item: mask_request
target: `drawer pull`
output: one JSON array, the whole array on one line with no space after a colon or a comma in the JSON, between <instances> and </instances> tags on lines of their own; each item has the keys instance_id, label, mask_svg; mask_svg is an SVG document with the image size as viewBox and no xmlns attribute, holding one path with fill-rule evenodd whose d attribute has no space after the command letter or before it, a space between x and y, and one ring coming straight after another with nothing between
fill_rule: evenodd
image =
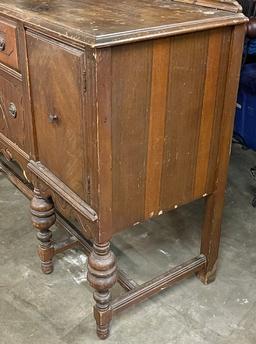
<instances>
[{"instance_id":1,"label":"drawer pull","mask_svg":"<svg viewBox=\"0 0 256 344\"><path fill-rule=\"evenodd\" d=\"M6 44L6 43L4 38L0 36L0 52L3 52L5 50Z\"/></svg>"},{"instance_id":2,"label":"drawer pull","mask_svg":"<svg viewBox=\"0 0 256 344\"><path fill-rule=\"evenodd\" d=\"M9 113L12 118L16 118L17 116L17 109L14 103L11 102L9 105L9 110L8 108Z\"/></svg>"},{"instance_id":3,"label":"drawer pull","mask_svg":"<svg viewBox=\"0 0 256 344\"><path fill-rule=\"evenodd\" d=\"M50 114L49 113L48 118L49 123L56 123L58 120L58 116L54 114Z\"/></svg>"}]
</instances>

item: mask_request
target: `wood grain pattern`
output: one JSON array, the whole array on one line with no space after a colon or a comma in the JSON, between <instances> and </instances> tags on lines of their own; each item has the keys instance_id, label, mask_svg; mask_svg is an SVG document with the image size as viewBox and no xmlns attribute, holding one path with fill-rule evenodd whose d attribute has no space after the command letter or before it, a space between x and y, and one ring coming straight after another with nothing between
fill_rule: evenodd
<instances>
[{"instance_id":1,"label":"wood grain pattern","mask_svg":"<svg viewBox=\"0 0 256 344\"><path fill-rule=\"evenodd\" d=\"M241 54L245 29L243 25L241 25L234 28L230 48L230 52L228 61L227 76L223 112L221 123L221 130L218 145L218 159L215 177L215 192L208 197L206 205L204 223L202 230L201 253L207 257L207 264L206 269L199 274L200 279L206 284L212 282L216 276L217 261L220 241L222 215L224 203L224 196L227 178L227 173L231 148L231 143L237 94L240 71L242 54Z\"/></svg>"},{"instance_id":2,"label":"wood grain pattern","mask_svg":"<svg viewBox=\"0 0 256 344\"><path fill-rule=\"evenodd\" d=\"M112 50L112 70L108 72L107 81L112 83L112 133L109 132L108 140L112 134L112 215L113 233L163 212L205 196L213 192L217 158L217 150L214 142L218 142L224 98L224 92L231 28L224 28L166 39L127 46L121 46ZM105 96L108 104L110 95ZM184 51L190 52L185 56Z\"/></svg>"},{"instance_id":3,"label":"wood grain pattern","mask_svg":"<svg viewBox=\"0 0 256 344\"><path fill-rule=\"evenodd\" d=\"M29 67L33 105L33 110L38 148L38 152L41 163L47 167L70 188L82 198L86 197L83 180L86 180L84 173L83 137L82 114L82 107L83 87L81 84L81 76L83 68L83 54L81 51L50 41L42 37L29 34L27 36ZM51 116L57 116L55 121Z\"/></svg>"},{"instance_id":4,"label":"wood grain pattern","mask_svg":"<svg viewBox=\"0 0 256 344\"><path fill-rule=\"evenodd\" d=\"M0 19L0 38L5 41L4 42L4 47L3 51L0 51L0 62L17 70L19 69L18 54L17 33L17 27L16 23L11 21L7 20Z\"/></svg>"},{"instance_id":5,"label":"wood grain pattern","mask_svg":"<svg viewBox=\"0 0 256 344\"><path fill-rule=\"evenodd\" d=\"M218 144L215 142L219 142L222 122L223 110L225 95L225 90L227 79L227 74L229 57L229 53L232 35L232 28L229 27L223 30L221 51L218 75L218 83L216 95L215 107L214 120L212 130L211 139L210 158L208 162L208 171L207 176L206 189L205 194L211 194L215 189L215 178L217 165L218 153Z\"/></svg>"},{"instance_id":6,"label":"wood grain pattern","mask_svg":"<svg viewBox=\"0 0 256 344\"><path fill-rule=\"evenodd\" d=\"M152 42L145 42L140 44L116 47L112 52L112 146L113 151L112 155L113 201L113 230L126 226L127 224L144 219L145 180L147 152L150 99L151 72L152 64Z\"/></svg>"},{"instance_id":7,"label":"wood grain pattern","mask_svg":"<svg viewBox=\"0 0 256 344\"><path fill-rule=\"evenodd\" d=\"M22 89L22 84L19 80L6 78L0 75L0 82L1 86L0 91L0 132L25 151L27 151L28 144L28 140L26 138L25 122L24 105L24 99ZM9 112L9 107L11 103L15 104L17 111L16 118L12 117Z\"/></svg>"},{"instance_id":8,"label":"wood grain pattern","mask_svg":"<svg viewBox=\"0 0 256 344\"><path fill-rule=\"evenodd\" d=\"M53 191L59 195L72 207L79 213L84 217L92 222L99 220L97 214L89 205L84 202L74 193L65 185L60 181L56 179L56 176L50 171L43 166L40 162L36 162L30 161L28 164L28 168L33 174Z\"/></svg>"},{"instance_id":9,"label":"wood grain pattern","mask_svg":"<svg viewBox=\"0 0 256 344\"><path fill-rule=\"evenodd\" d=\"M209 0L176 0L176 1L180 2L193 4L211 8L215 8L229 11L237 13L242 12L242 8L240 4L235 0Z\"/></svg>"},{"instance_id":10,"label":"wood grain pattern","mask_svg":"<svg viewBox=\"0 0 256 344\"><path fill-rule=\"evenodd\" d=\"M18 113L22 110L24 116L20 127L5 119L6 110L2 111L0 122L0 151L8 161L16 160L28 176L35 190L32 206L32 222L39 231L40 255L44 272L51 272L53 254L63 249L63 244L53 247L49 227L55 222L55 210L78 226L74 231L83 242L87 238L94 240L92 250L89 246L88 280L94 289L95 306L94 311L98 334L102 339L108 336L110 322L114 313L141 301L194 272L198 273L204 283L209 283L215 276L220 237L220 229L240 63L242 54L243 26L237 24L247 21L242 14L231 13L238 8L232 0L196 0L196 5L190 0L169 1L161 0L126 0L119 2L108 0L54 0L50 1L18 0L0 1L0 22L9 23L10 17L17 36L19 72L0 62L1 104L8 103L11 98L16 98ZM130 292L111 303L110 289L117 280L116 262L109 243L115 233L175 207L207 195L200 255L140 286L122 277L123 284ZM19 178L7 172L12 181L26 193L30 194ZM208 5L221 7L225 10L207 9Z\"/></svg>"},{"instance_id":11,"label":"wood grain pattern","mask_svg":"<svg viewBox=\"0 0 256 344\"><path fill-rule=\"evenodd\" d=\"M85 141L84 148L84 152L86 164L84 167L85 171L84 175L86 179L86 199L87 203L91 205L94 210L98 213L99 212L98 173L98 158L97 119L97 109L95 105L97 102L97 96L96 81L97 77L95 53L95 49L86 49L84 57L85 61L84 82L85 80L84 89L83 118L82 124L84 128L85 135L84 136Z\"/></svg>"},{"instance_id":12,"label":"wood grain pattern","mask_svg":"<svg viewBox=\"0 0 256 344\"><path fill-rule=\"evenodd\" d=\"M9 139L3 134L0 131L0 152L9 155L4 157L8 160L13 160L17 162L26 173L27 173L27 166L29 159L29 155L22 150L18 145ZM7 158L9 157L10 159Z\"/></svg>"},{"instance_id":13,"label":"wood grain pattern","mask_svg":"<svg viewBox=\"0 0 256 344\"><path fill-rule=\"evenodd\" d=\"M170 65L169 76L168 102L165 132L165 139L164 156L161 186L161 193L160 210L170 209L172 206L183 204L193 199L196 162L201 116L206 70L208 43L208 32L192 34L173 38L171 50L172 50ZM189 51L189 54L184 54L184 51Z\"/></svg>"},{"instance_id":14,"label":"wood grain pattern","mask_svg":"<svg viewBox=\"0 0 256 344\"><path fill-rule=\"evenodd\" d=\"M36 137L32 111L32 105L30 87L29 71L27 51L26 30L24 27L22 22L17 23L17 31L19 51L19 64L22 77L22 90L24 98L24 109L26 116L25 124L26 128L26 136L30 138L30 140L27 140L28 146L28 150L26 151L30 154L30 159L37 160L37 156L38 156L37 152Z\"/></svg>"},{"instance_id":15,"label":"wood grain pattern","mask_svg":"<svg viewBox=\"0 0 256 344\"><path fill-rule=\"evenodd\" d=\"M194 197L197 198L202 197L206 190L206 183L208 170L207 165L210 159L211 139L211 135L214 121L216 97L217 89L219 85L218 84L220 60L221 53L223 32L218 31L214 31L210 33L207 61L207 66L204 90L204 94L201 118L198 149L197 156L196 170L194 190Z\"/></svg>"},{"instance_id":16,"label":"wood grain pattern","mask_svg":"<svg viewBox=\"0 0 256 344\"><path fill-rule=\"evenodd\" d=\"M170 56L170 40L166 39L154 41L153 46L152 78L151 83L151 96L149 126L148 148L147 159L146 185L145 204L145 218L152 216L155 210L159 208L159 200L161 185L162 162L163 158L164 142L164 135L165 123L168 81L168 76Z\"/></svg>"},{"instance_id":17,"label":"wood grain pattern","mask_svg":"<svg viewBox=\"0 0 256 344\"><path fill-rule=\"evenodd\" d=\"M124 0L119 2L111 0L99 0L96 2L93 0L54 0L48 1L18 0L0 0L0 11L5 14L26 22L26 25L40 31L47 32L50 36L54 35L57 38L67 39L94 47L110 46L123 43L128 43L141 40L156 38L195 31L208 29L221 26L232 25L246 21L245 17L241 14L231 13L232 6L223 6L225 10L216 10L221 2L219 1L204 1L204 5L208 3L211 9L201 6L173 1L159 0Z\"/></svg>"},{"instance_id":18,"label":"wood grain pattern","mask_svg":"<svg viewBox=\"0 0 256 344\"><path fill-rule=\"evenodd\" d=\"M111 90L111 71L112 61L111 48L102 50L96 52L96 63L97 67L96 71L97 103L97 131L98 135L97 139L98 157L98 168L99 182L98 191L100 195L99 211L100 217L100 227L98 241L101 242L105 242L108 237L110 229L112 229L112 113Z\"/></svg>"}]
</instances>

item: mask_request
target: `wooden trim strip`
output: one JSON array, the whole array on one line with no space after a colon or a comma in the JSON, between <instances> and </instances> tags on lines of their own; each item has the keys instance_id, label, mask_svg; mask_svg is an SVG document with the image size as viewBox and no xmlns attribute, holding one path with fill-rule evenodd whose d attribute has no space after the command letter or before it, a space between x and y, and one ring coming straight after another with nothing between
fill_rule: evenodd
<instances>
[{"instance_id":1,"label":"wooden trim strip","mask_svg":"<svg viewBox=\"0 0 256 344\"><path fill-rule=\"evenodd\" d=\"M162 166L164 147L164 142L165 126L167 93L168 87L167 88L169 74L170 48L171 40L169 39L160 40L154 41L153 46L152 76L151 87L151 96L148 143L147 164L146 180L145 203L145 218L150 217L154 215L154 211L158 210L159 206L161 187L161 180Z\"/></svg>"},{"instance_id":2,"label":"wooden trim strip","mask_svg":"<svg viewBox=\"0 0 256 344\"><path fill-rule=\"evenodd\" d=\"M110 235L108 234L112 229L112 134L111 136L112 128L112 89L111 85L112 77L111 75L112 71L112 61L111 48L104 49L95 52L96 66L96 95L97 117L97 133L98 177L99 175L98 192L100 194L99 215L99 242L109 240L104 236Z\"/></svg>"},{"instance_id":3,"label":"wooden trim strip","mask_svg":"<svg viewBox=\"0 0 256 344\"><path fill-rule=\"evenodd\" d=\"M217 143L219 142L220 138L221 129L223 112L225 97L225 91L227 79L227 75L229 59L231 40L233 28L231 27L227 27L224 32L222 38L221 57L219 69L218 87L216 97L214 120L211 136L211 150L210 154L211 158L208 162L208 168L206 187L206 193L209 195L214 191L215 187L215 176L217 167L218 153L219 148Z\"/></svg>"},{"instance_id":4,"label":"wooden trim strip","mask_svg":"<svg viewBox=\"0 0 256 344\"><path fill-rule=\"evenodd\" d=\"M233 0L174 0L172 1L179 2L189 4L193 4L199 6L215 9L229 11L229 12L238 13L242 12L242 8L240 4L237 1Z\"/></svg>"},{"instance_id":5,"label":"wooden trim strip","mask_svg":"<svg viewBox=\"0 0 256 344\"><path fill-rule=\"evenodd\" d=\"M14 151L22 158L27 161L29 161L29 155L26 153L21 149L14 143L3 135L4 134L0 133L0 143L1 141L8 146Z\"/></svg>"},{"instance_id":6,"label":"wooden trim strip","mask_svg":"<svg viewBox=\"0 0 256 344\"><path fill-rule=\"evenodd\" d=\"M134 289L139 286L138 283L133 280L134 279L129 278L127 274L122 270L118 269L118 281L121 286L126 290L129 291Z\"/></svg>"},{"instance_id":7,"label":"wooden trim strip","mask_svg":"<svg viewBox=\"0 0 256 344\"><path fill-rule=\"evenodd\" d=\"M147 33L142 30L129 31L125 33L117 35L112 34L110 35L102 35L95 38L95 42L88 45L94 48L99 48L113 46L128 43L132 43L145 40L168 37L178 35L196 32L210 29L228 26L235 26L235 25L248 22L249 19L240 13L236 14L237 15L232 14L228 15L217 20L209 19L191 21L191 22L162 26L156 27L158 28L147 29Z\"/></svg>"},{"instance_id":8,"label":"wooden trim strip","mask_svg":"<svg viewBox=\"0 0 256 344\"><path fill-rule=\"evenodd\" d=\"M15 70L10 67L7 66L2 63L0 63L0 72L3 73L4 73L20 81L20 82L23 81L23 78L21 73Z\"/></svg>"},{"instance_id":9,"label":"wooden trim strip","mask_svg":"<svg viewBox=\"0 0 256 344\"><path fill-rule=\"evenodd\" d=\"M186 23L182 22L173 24L154 27L150 29L146 28L122 32L115 34L98 35L93 35L87 32L83 32L77 29L73 29L69 36L67 36L67 27L59 23L55 23L43 18L39 15L37 16L26 13L26 18L24 18L24 13L20 10L10 5L6 4L4 5L0 4L0 12L3 17L11 17L17 20L21 20L24 24L26 28L33 29L46 35L50 35L56 39L75 44L88 46L92 48L99 48L134 42L144 40L170 36L203 30L211 29L215 27L221 27L230 25L234 25L248 21L246 17L240 13L232 13L231 11L227 11L227 15L220 18L211 18L191 21ZM206 1L200 5L206 6Z\"/></svg>"},{"instance_id":10,"label":"wooden trim strip","mask_svg":"<svg viewBox=\"0 0 256 344\"><path fill-rule=\"evenodd\" d=\"M28 169L47 185L68 203L77 211L83 216L93 222L97 221L98 219L97 213L93 209L71 190L60 180L45 167L39 162L30 161L28 164Z\"/></svg>"},{"instance_id":11,"label":"wooden trim strip","mask_svg":"<svg viewBox=\"0 0 256 344\"><path fill-rule=\"evenodd\" d=\"M216 178L217 190L221 184L221 190L225 190L227 178L227 171L229 163L229 158L231 151L232 135L233 131L235 111L236 105L237 95L239 84L240 72L241 68L242 54L246 29L244 24L234 27L232 37L230 49L229 62L227 74L227 78L223 111L223 115L222 120L226 125L222 124L221 128L222 128L221 132L219 152L218 157L218 170Z\"/></svg>"},{"instance_id":12,"label":"wooden trim strip","mask_svg":"<svg viewBox=\"0 0 256 344\"><path fill-rule=\"evenodd\" d=\"M219 71L223 32L219 31L214 31L210 34L208 46L208 52L206 76L204 90L204 94L201 118L199 141L196 169L194 191L194 197L201 197L205 193L206 187L208 169L205 167L205 163L209 160L211 148L211 138L209 138L209 133L212 133L212 129L214 122L215 108Z\"/></svg>"},{"instance_id":13,"label":"wooden trim strip","mask_svg":"<svg viewBox=\"0 0 256 344\"><path fill-rule=\"evenodd\" d=\"M180 265L157 277L135 288L129 292L125 294L114 300L111 304L111 308L114 314L123 310L128 307L138 303L163 290L177 282L187 277L192 274L201 270L205 267L206 263L206 258L204 255L200 255Z\"/></svg>"},{"instance_id":14,"label":"wooden trim strip","mask_svg":"<svg viewBox=\"0 0 256 344\"><path fill-rule=\"evenodd\" d=\"M53 243L54 251L54 255L56 255L64 252L67 250L77 247L79 247L79 243L80 244L76 237L72 236L62 241L55 242Z\"/></svg>"},{"instance_id":15,"label":"wooden trim strip","mask_svg":"<svg viewBox=\"0 0 256 344\"><path fill-rule=\"evenodd\" d=\"M28 184L25 184L17 174L9 169L7 165L2 161L0 161L0 171L3 171L14 186L15 185L27 198L31 199L33 196L33 190L29 188Z\"/></svg>"}]
</instances>

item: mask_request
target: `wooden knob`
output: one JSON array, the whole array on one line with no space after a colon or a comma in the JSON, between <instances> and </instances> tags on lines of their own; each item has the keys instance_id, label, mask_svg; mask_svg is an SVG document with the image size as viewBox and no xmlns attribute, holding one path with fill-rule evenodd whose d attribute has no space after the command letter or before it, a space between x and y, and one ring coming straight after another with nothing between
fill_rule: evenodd
<instances>
[{"instance_id":1,"label":"wooden knob","mask_svg":"<svg viewBox=\"0 0 256 344\"><path fill-rule=\"evenodd\" d=\"M56 123L58 120L58 116L55 114L50 114L49 113L48 118L49 123Z\"/></svg>"},{"instance_id":2,"label":"wooden knob","mask_svg":"<svg viewBox=\"0 0 256 344\"><path fill-rule=\"evenodd\" d=\"M13 118L16 118L17 116L17 109L14 103L11 102L9 105L8 111L10 116Z\"/></svg>"},{"instance_id":3,"label":"wooden knob","mask_svg":"<svg viewBox=\"0 0 256 344\"><path fill-rule=\"evenodd\" d=\"M247 37L250 38L256 38L256 18L250 18L250 20L248 24L247 25Z\"/></svg>"},{"instance_id":4,"label":"wooden knob","mask_svg":"<svg viewBox=\"0 0 256 344\"><path fill-rule=\"evenodd\" d=\"M4 37L1 37L0 35L0 52L3 52L5 50L6 44Z\"/></svg>"}]
</instances>

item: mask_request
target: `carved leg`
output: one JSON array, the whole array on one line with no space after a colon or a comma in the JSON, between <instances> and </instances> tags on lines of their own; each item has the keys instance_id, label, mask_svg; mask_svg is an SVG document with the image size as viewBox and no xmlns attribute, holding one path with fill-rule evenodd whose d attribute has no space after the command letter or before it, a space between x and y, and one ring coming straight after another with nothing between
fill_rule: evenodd
<instances>
[{"instance_id":1,"label":"carved leg","mask_svg":"<svg viewBox=\"0 0 256 344\"><path fill-rule=\"evenodd\" d=\"M53 265L52 261L54 254L54 249L51 238L52 238L52 234L49 228L54 224L56 219L54 207L53 202L49 199L45 199L41 197L38 189L34 189L34 196L31 202L31 206L32 222L34 227L38 230L37 237L40 243L38 249L38 253L40 258L42 271L46 274L50 274L53 270Z\"/></svg>"},{"instance_id":2,"label":"carved leg","mask_svg":"<svg viewBox=\"0 0 256 344\"><path fill-rule=\"evenodd\" d=\"M108 337L110 324L112 317L112 311L110 308L111 295L110 288L116 283L117 277L117 273L115 257L113 253L110 249L110 244L109 242L102 244L94 243L92 252L89 257L88 262L88 280L90 284L95 290L94 294L94 298L96 302L94 309L94 314L97 326L97 333L100 339L104 339Z\"/></svg>"}]
</instances>

